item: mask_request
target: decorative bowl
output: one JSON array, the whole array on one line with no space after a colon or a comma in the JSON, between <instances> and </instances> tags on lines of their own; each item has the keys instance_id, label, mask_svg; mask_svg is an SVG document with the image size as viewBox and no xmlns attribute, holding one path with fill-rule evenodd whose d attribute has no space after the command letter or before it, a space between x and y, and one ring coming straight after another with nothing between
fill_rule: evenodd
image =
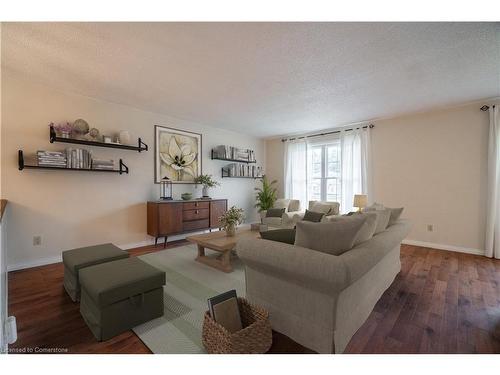
<instances>
[{"instance_id":1,"label":"decorative bowl","mask_svg":"<svg viewBox=\"0 0 500 375\"><path fill-rule=\"evenodd\" d=\"M182 199L184 200L188 200L192 199L192 193L183 193L181 196Z\"/></svg>"}]
</instances>

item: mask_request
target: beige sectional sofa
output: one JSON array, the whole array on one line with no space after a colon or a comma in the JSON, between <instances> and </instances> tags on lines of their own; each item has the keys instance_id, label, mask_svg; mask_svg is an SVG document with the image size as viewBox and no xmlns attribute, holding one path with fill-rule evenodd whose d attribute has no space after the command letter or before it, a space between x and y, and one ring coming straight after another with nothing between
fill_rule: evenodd
<instances>
[{"instance_id":1,"label":"beige sectional sofa","mask_svg":"<svg viewBox=\"0 0 500 375\"><path fill-rule=\"evenodd\" d=\"M237 246L237 253L246 266L246 295L249 300L268 309L273 329L288 336L297 342L320 353L342 353L352 337L369 316L374 306L385 290L389 287L400 270L400 244L409 232L410 226L406 220L398 220L384 231L338 256L284 243L259 239L241 240Z\"/></svg>"}]
</instances>

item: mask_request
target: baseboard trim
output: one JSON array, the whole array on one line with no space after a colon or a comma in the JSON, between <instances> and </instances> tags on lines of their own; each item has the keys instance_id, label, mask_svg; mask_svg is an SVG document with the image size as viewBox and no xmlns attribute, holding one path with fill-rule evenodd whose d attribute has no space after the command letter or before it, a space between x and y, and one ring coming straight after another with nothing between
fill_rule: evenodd
<instances>
[{"instance_id":1,"label":"baseboard trim","mask_svg":"<svg viewBox=\"0 0 500 375\"><path fill-rule=\"evenodd\" d=\"M484 256L485 253L484 250L463 247L451 245L441 244L414 240L406 239L401 242L404 244L416 246L423 247L431 248L441 250L451 251Z\"/></svg>"},{"instance_id":2,"label":"baseboard trim","mask_svg":"<svg viewBox=\"0 0 500 375\"><path fill-rule=\"evenodd\" d=\"M401 242L404 244L435 249L458 252L476 255L480 255L484 256L484 250L469 248L443 244L433 243L408 239L406 239ZM33 261L8 265L7 270L9 272L52 264L62 262L62 255L49 257ZM127 250L135 248L149 246L154 244L154 239L149 239L134 243L122 244L116 245L124 250ZM185 238L187 235L178 235L169 237L169 240L179 240Z\"/></svg>"},{"instance_id":3,"label":"baseboard trim","mask_svg":"<svg viewBox=\"0 0 500 375\"><path fill-rule=\"evenodd\" d=\"M7 272L17 271L19 270L42 266L62 262L62 253L61 255L49 257L44 258L33 261L31 261L9 265L7 267ZM142 247L154 245L154 238L149 238L139 242L123 244L114 244L123 250L127 250ZM195 232L187 234L181 235L169 236L168 239L170 241L180 240L191 234L202 233L203 231L199 232ZM163 238L159 240L163 242Z\"/></svg>"},{"instance_id":4,"label":"baseboard trim","mask_svg":"<svg viewBox=\"0 0 500 375\"><path fill-rule=\"evenodd\" d=\"M8 272L20 270L30 268L42 266L62 262L62 255L58 255L58 256L49 257L33 261L23 263L19 263L10 265L7 266L7 270Z\"/></svg>"}]
</instances>

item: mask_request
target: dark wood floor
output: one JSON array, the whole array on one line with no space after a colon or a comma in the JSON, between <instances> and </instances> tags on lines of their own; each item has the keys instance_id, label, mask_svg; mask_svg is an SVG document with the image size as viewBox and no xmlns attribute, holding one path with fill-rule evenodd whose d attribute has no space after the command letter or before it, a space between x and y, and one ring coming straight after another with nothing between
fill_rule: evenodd
<instances>
[{"instance_id":1,"label":"dark wood floor","mask_svg":"<svg viewBox=\"0 0 500 375\"><path fill-rule=\"evenodd\" d=\"M500 353L500 261L477 256L403 245L401 253L402 270L390 288L384 293L368 319L355 335L346 349L346 353ZM16 315L18 327L18 341L10 348L60 348L71 353L151 353L134 333L130 331L102 343L96 341L80 316L78 304L72 302L62 288L63 272L62 264L58 263L9 273L9 315ZM271 353L309 353L312 352L279 333L274 333ZM131 254L135 256L164 249L160 247L147 247L131 250ZM169 244L169 248L185 244L184 240Z\"/></svg>"}]
</instances>

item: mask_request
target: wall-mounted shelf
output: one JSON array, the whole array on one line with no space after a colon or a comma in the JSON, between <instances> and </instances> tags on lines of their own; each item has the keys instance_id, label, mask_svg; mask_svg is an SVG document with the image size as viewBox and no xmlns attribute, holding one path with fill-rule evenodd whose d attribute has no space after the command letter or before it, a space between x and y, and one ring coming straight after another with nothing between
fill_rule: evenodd
<instances>
[{"instance_id":1,"label":"wall-mounted shelf","mask_svg":"<svg viewBox=\"0 0 500 375\"><path fill-rule=\"evenodd\" d=\"M24 164L24 158L23 151L19 149L18 154L18 166L19 170L28 169L40 169L59 170L64 171L68 170L73 171L98 172L118 173L121 174L125 173L128 174L130 169L123 163L122 159L119 159L119 169L112 169L114 170L106 169L101 169L79 168L74 168L51 166L29 165Z\"/></svg>"},{"instance_id":2,"label":"wall-mounted shelf","mask_svg":"<svg viewBox=\"0 0 500 375\"><path fill-rule=\"evenodd\" d=\"M108 143L93 141L83 140L71 138L58 137L54 128L50 125L50 130L49 137L50 143L58 142L63 143L79 144L84 145L101 147L110 148L122 149L141 152L142 151L148 151L148 146L138 137L138 146L127 145L112 143Z\"/></svg>"},{"instance_id":3,"label":"wall-mounted shelf","mask_svg":"<svg viewBox=\"0 0 500 375\"><path fill-rule=\"evenodd\" d=\"M219 160L231 162L245 163L249 164L250 163L256 163L256 161L251 161L235 159L222 158L218 157L214 157L214 153L212 149L211 154L211 159L214 160Z\"/></svg>"},{"instance_id":4,"label":"wall-mounted shelf","mask_svg":"<svg viewBox=\"0 0 500 375\"><path fill-rule=\"evenodd\" d=\"M222 167L222 178L234 178L251 179L260 179L263 177L261 176L237 176L229 175Z\"/></svg>"},{"instance_id":5,"label":"wall-mounted shelf","mask_svg":"<svg viewBox=\"0 0 500 375\"><path fill-rule=\"evenodd\" d=\"M243 163L256 163L256 160L237 159L233 158L227 158L219 155L227 155L227 153L224 149L221 153L217 152L214 153L214 149L212 149L211 152L211 159L214 160L218 160L234 162ZM251 150L246 150L244 151L251 154L251 158L254 159L254 152ZM235 148L228 146L219 146L216 148L221 147L229 147L232 149L239 150ZM229 153L232 155L235 153Z\"/></svg>"}]
</instances>

